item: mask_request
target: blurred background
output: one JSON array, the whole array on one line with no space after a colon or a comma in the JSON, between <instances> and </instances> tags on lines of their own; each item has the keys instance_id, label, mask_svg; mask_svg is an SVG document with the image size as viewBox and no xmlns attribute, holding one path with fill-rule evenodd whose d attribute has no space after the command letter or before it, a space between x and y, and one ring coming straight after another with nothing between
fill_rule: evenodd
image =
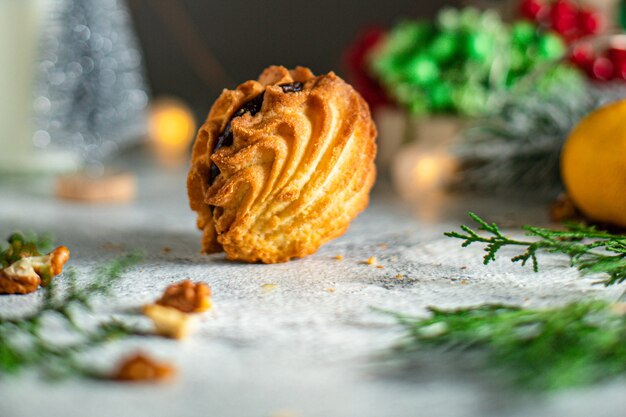
<instances>
[{"instance_id":1,"label":"blurred background","mask_svg":"<svg viewBox=\"0 0 626 417\"><path fill-rule=\"evenodd\" d=\"M433 17L442 6L461 3L457 1L428 1L392 0L383 2L375 0L309 1L270 0L265 1L127 0L144 53L148 77L155 96L164 94L182 97L195 109L200 117L205 117L211 104L223 88L232 88L242 81L256 78L266 66L276 64L290 68L300 65L309 67L317 74L333 70L344 77L347 73L342 58L345 50L354 40L356 34L368 27L388 27L402 18Z\"/></svg>"},{"instance_id":2,"label":"blurred background","mask_svg":"<svg viewBox=\"0 0 626 417\"><path fill-rule=\"evenodd\" d=\"M153 164L158 171L186 170L194 136L220 91L256 77L267 65L308 66L318 75L333 70L353 85L369 104L378 127L378 162L380 178L388 179L401 197L410 200L443 193L466 192L491 195L530 194L552 201L564 188L559 153L571 130L586 114L607 103L626 97L626 2L622 0L480 0L421 2L405 0L234 1L156 0L0 0L0 126L0 181L41 176L56 178L56 197L99 202L133 200L136 168ZM121 178L119 164L132 156L133 162L127 163Z\"/></svg>"}]
</instances>

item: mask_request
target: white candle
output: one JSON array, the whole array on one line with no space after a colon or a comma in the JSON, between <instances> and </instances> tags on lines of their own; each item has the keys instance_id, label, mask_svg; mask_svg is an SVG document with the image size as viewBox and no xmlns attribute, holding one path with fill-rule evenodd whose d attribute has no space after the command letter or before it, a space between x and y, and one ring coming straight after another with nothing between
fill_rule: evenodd
<instances>
[{"instance_id":1,"label":"white candle","mask_svg":"<svg viewBox=\"0 0 626 417\"><path fill-rule=\"evenodd\" d=\"M40 1L36 0L0 0L0 170L7 170L20 169L20 165L26 160L32 149L32 105L34 69L38 39L38 22Z\"/></svg>"}]
</instances>

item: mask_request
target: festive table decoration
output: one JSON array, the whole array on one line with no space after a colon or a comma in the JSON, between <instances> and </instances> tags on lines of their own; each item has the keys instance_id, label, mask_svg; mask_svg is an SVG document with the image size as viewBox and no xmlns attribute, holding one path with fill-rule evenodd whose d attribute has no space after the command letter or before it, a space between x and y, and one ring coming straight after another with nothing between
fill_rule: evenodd
<instances>
[{"instance_id":1,"label":"festive table decoration","mask_svg":"<svg viewBox=\"0 0 626 417\"><path fill-rule=\"evenodd\" d=\"M100 167L105 159L123 148L140 140L146 133L146 110L148 103L148 91L143 72L142 57L127 8L122 0L57 0L49 10L41 43L37 75L38 83L34 105L37 130L35 144L40 149L62 148L76 153L87 166Z\"/></svg>"},{"instance_id":2,"label":"festive table decoration","mask_svg":"<svg viewBox=\"0 0 626 417\"><path fill-rule=\"evenodd\" d=\"M577 69L561 59L566 56L566 44L556 32L545 30L528 21L518 21L512 24L505 23L494 10L482 11L470 7L463 9L443 9L433 21L406 21L393 28L368 56L371 74L379 80L389 94L406 112L403 128L390 129L390 113L378 114L381 171L391 170L396 189L423 189L425 179L419 173L423 169L416 167L406 168L402 171L396 168L401 164L406 165L407 160L420 161L434 152L440 156L445 152L447 161L455 157L449 149L468 122L484 115L497 114L511 96L517 96L523 87L527 91L529 86L540 95L553 93L556 85L566 85L570 88L576 88L584 82ZM454 178L447 168L434 183L440 188L445 188ZM441 120L431 120L437 115L445 115L450 125L447 129L440 129ZM399 130L405 143L422 142L419 146L402 147L398 145ZM386 155L398 155L396 161ZM460 165L447 163L442 165L447 167ZM428 143L437 149L428 149Z\"/></svg>"},{"instance_id":3,"label":"festive table decoration","mask_svg":"<svg viewBox=\"0 0 626 417\"><path fill-rule=\"evenodd\" d=\"M568 0L522 0L519 7L520 15L534 22L539 26L550 28L561 35L566 41L571 42L584 37L595 35L603 32L607 26L606 16L602 15L599 11L592 7Z\"/></svg>"},{"instance_id":4,"label":"festive table decoration","mask_svg":"<svg viewBox=\"0 0 626 417\"><path fill-rule=\"evenodd\" d=\"M557 80L572 77L572 70L556 61L566 54L566 46L560 36L553 32L540 30L530 22L518 22L510 27L502 21L498 14L489 10L481 12L473 8L459 9L443 9L434 22L422 21L406 21L393 28L386 38L370 55L371 71L381 82L391 97L414 114L451 113L467 116L476 116L497 110L500 93L509 90L523 78L549 62L552 70L541 72L534 81L542 90Z\"/></svg>"},{"instance_id":5,"label":"festive table decoration","mask_svg":"<svg viewBox=\"0 0 626 417\"><path fill-rule=\"evenodd\" d=\"M610 26L609 22L613 17L606 14L607 10L603 13L592 4L583 4L566 0L523 0L520 4L520 16L534 22L538 27L550 28L560 35L570 46L569 56L570 62L579 68L595 81L626 80L626 40L615 37L607 44L600 48L594 42L598 36L605 34Z\"/></svg>"}]
</instances>

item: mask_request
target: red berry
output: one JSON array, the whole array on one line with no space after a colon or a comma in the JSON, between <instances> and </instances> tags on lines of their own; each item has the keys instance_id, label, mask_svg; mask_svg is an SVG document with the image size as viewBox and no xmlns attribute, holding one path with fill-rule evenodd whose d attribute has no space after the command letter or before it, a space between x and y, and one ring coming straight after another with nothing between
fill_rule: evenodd
<instances>
[{"instance_id":1,"label":"red berry","mask_svg":"<svg viewBox=\"0 0 626 417\"><path fill-rule=\"evenodd\" d=\"M622 63L626 63L626 48L612 47L607 50L607 55L612 62L616 64Z\"/></svg>"},{"instance_id":2,"label":"red berry","mask_svg":"<svg viewBox=\"0 0 626 417\"><path fill-rule=\"evenodd\" d=\"M574 46L570 55L570 61L576 66L586 71L590 71L594 62L595 57L595 53L593 47L590 43L586 42L580 42Z\"/></svg>"},{"instance_id":3,"label":"red berry","mask_svg":"<svg viewBox=\"0 0 626 417\"><path fill-rule=\"evenodd\" d=\"M554 17L569 15L575 15L577 11L577 7L572 2L565 0L558 0L553 3L551 9L551 15Z\"/></svg>"},{"instance_id":4,"label":"red berry","mask_svg":"<svg viewBox=\"0 0 626 417\"><path fill-rule=\"evenodd\" d=\"M564 0L557 0L552 6L550 10L550 19L552 28L559 33L569 39L574 38L578 29L577 20L577 10L572 4Z\"/></svg>"},{"instance_id":5,"label":"red berry","mask_svg":"<svg viewBox=\"0 0 626 417\"><path fill-rule=\"evenodd\" d=\"M606 57L602 56L595 59L591 71L591 76L595 79L601 81L605 81L609 80L613 77L614 73L614 66L612 62Z\"/></svg>"},{"instance_id":6,"label":"red berry","mask_svg":"<svg viewBox=\"0 0 626 417\"><path fill-rule=\"evenodd\" d=\"M545 5L543 1L537 0L522 0L520 7L520 14L524 17L533 20L537 21L541 16L545 9Z\"/></svg>"},{"instance_id":7,"label":"red berry","mask_svg":"<svg viewBox=\"0 0 626 417\"><path fill-rule=\"evenodd\" d=\"M614 36L611 40L607 51L607 55L615 65L626 61L626 35L621 35L619 36Z\"/></svg>"},{"instance_id":8,"label":"red berry","mask_svg":"<svg viewBox=\"0 0 626 417\"><path fill-rule=\"evenodd\" d=\"M615 65L615 69L614 74L615 78L622 80L626 80L626 61L622 61Z\"/></svg>"},{"instance_id":9,"label":"red berry","mask_svg":"<svg viewBox=\"0 0 626 417\"><path fill-rule=\"evenodd\" d=\"M592 35L600 33L604 28L605 23L602 15L594 11L588 10L579 10L577 18L577 22L578 28L582 35Z\"/></svg>"}]
</instances>

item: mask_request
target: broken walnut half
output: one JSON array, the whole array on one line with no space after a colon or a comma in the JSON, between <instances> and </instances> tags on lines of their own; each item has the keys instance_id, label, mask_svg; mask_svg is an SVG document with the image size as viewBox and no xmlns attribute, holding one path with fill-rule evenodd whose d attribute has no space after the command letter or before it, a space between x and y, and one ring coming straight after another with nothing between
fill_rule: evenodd
<instances>
[{"instance_id":1,"label":"broken walnut half","mask_svg":"<svg viewBox=\"0 0 626 417\"><path fill-rule=\"evenodd\" d=\"M171 307L185 313L205 312L211 308L211 300L210 302L211 291L210 287L205 283L201 282L194 283L189 280L184 280L167 287L162 296L156 303L161 306Z\"/></svg>"},{"instance_id":2,"label":"broken walnut half","mask_svg":"<svg viewBox=\"0 0 626 417\"><path fill-rule=\"evenodd\" d=\"M147 317L151 319L154 324L156 332L158 335L174 339L183 339L189 335L193 321L193 317L172 307L168 307L160 305L155 304L151 305L143 306L143 312Z\"/></svg>"},{"instance_id":3,"label":"broken walnut half","mask_svg":"<svg viewBox=\"0 0 626 417\"><path fill-rule=\"evenodd\" d=\"M121 364L113 379L121 381L134 382L154 382L169 379L175 375L175 369L171 364L157 362L142 352L140 352L125 359Z\"/></svg>"},{"instance_id":4,"label":"broken walnut half","mask_svg":"<svg viewBox=\"0 0 626 417\"><path fill-rule=\"evenodd\" d=\"M39 256L27 256L17 261L0 271L0 294L26 294L36 291L40 285L45 286L49 284L53 278L61 273L65 264L69 260L70 254L69 249L64 246L60 246L47 255Z\"/></svg>"}]
</instances>

